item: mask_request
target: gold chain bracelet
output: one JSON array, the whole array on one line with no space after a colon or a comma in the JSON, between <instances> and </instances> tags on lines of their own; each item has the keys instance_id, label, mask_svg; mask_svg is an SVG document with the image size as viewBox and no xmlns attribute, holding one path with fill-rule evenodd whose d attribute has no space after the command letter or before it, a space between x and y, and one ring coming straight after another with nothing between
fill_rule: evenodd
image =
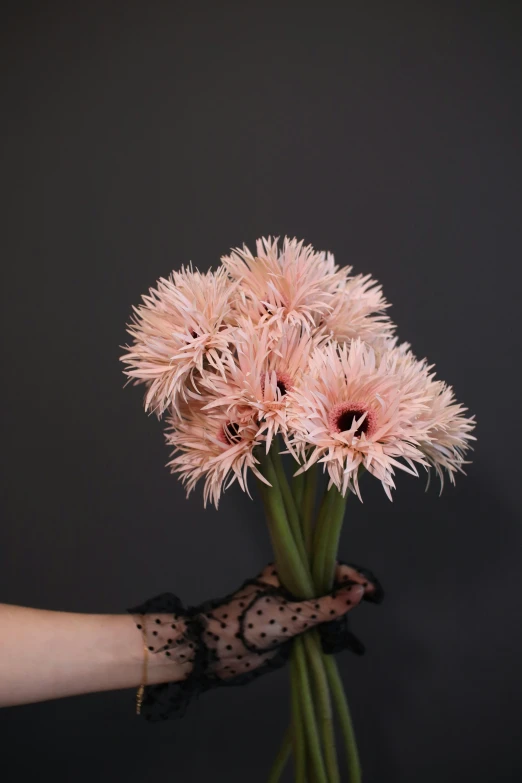
<instances>
[{"instance_id":1,"label":"gold chain bracelet","mask_svg":"<svg viewBox=\"0 0 522 783\"><path fill-rule=\"evenodd\" d=\"M137 691L136 698L136 714L140 715L146 684L147 686L148 660L149 652L147 642L145 627L145 617L142 615L142 621L141 628L143 643L143 662L141 683Z\"/></svg>"}]
</instances>

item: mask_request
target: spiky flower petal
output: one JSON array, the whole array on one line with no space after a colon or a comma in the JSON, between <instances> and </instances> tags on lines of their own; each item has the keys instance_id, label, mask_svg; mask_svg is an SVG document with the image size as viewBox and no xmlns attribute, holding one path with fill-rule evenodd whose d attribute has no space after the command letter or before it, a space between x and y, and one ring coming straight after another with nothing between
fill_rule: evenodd
<instances>
[{"instance_id":1,"label":"spiky flower petal","mask_svg":"<svg viewBox=\"0 0 522 783\"><path fill-rule=\"evenodd\" d=\"M255 323L270 324L276 328L288 323L310 330L316 327L319 321L331 311L334 295L345 278L346 271L338 268L331 253L316 252L311 245L304 245L303 241L285 237L281 249L278 245L278 239L267 238L257 239L255 256L246 246L233 250L230 255L222 257L222 263L232 278L238 282L236 306L239 311Z\"/></svg>"},{"instance_id":2,"label":"spiky flower petal","mask_svg":"<svg viewBox=\"0 0 522 783\"><path fill-rule=\"evenodd\" d=\"M212 399L206 408L210 410L223 406L234 421L245 422L256 420L259 424L259 436L266 438L266 451L270 448L272 440L280 432L286 435L287 427L288 392L299 387L306 377L313 348L321 341L321 337L311 335L299 325L282 325L280 333L276 337L267 323L260 330L247 320L234 333L235 355L227 358L225 374L221 376L213 372L204 374L201 384L212 393Z\"/></svg>"},{"instance_id":3,"label":"spiky flower petal","mask_svg":"<svg viewBox=\"0 0 522 783\"><path fill-rule=\"evenodd\" d=\"M332 301L332 310L325 314L323 323L326 330L332 338L340 342L344 342L358 338L370 344L390 337L395 329L394 325L385 312L389 305L383 296L381 286L369 275L359 275L352 277L347 276L346 280L341 284Z\"/></svg>"},{"instance_id":4,"label":"spiky flower petal","mask_svg":"<svg viewBox=\"0 0 522 783\"><path fill-rule=\"evenodd\" d=\"M436 379L430 366L413 355L409 345L398 343L381 288L369 275L352 276L350 267L338 268L331 253L316 252L311 245L286 237L281 244L270 237L258 240L254 254L245 245L224 256L217 272L201 273L185 267L158 282L136 309L128 329L133 341L122 358L128 378L146 385L145 408L159 414L169 411L167 441L176 449L169 466L181 477L190 492L200 477L205 479L205 501L218 502L222 488L237 480L245 491L248 469L260 477L256 466L255 447L268 449L279 432L304 471L317 460L323 462L332 482L344 493L350 488L360 496L358 476L363 467L380 480L390 499L396 468L417 475L417 466L434 467L442 483L445 472L453 483L457 471L462 471L475 424L455 400L452 389Z\"/></svg>"},{"instance_id":5,"label":"spiky flower petal","mask_svg":"<svg viewBox=\"0 0 522 783\"><path fill-rule=\"evenodd\" d=\"M462 418L462 409L451 408L451 400L433 380L428 365L400 347L393 347L378 353L359 340L339 346L336 342L314 349L308 381L289 393L289 433L287 440L289 448L303 464L302 471L317 461L324 462L331 481L344 495L349 488L360 496L358 477L361 466L380 480L389 499L394 485L394 469L400 469L417 476L416 465L446 467L452 475L451 460L461 460L466 449L472 422ZM451 433L453 452L441 439L442 432ZM436 455L441 447L444 460Z\"/></svg>"},{"instance_id":6,"label":"spiky flower petal","mask_svg":"<svg viewBox=\"0 0 522 783\"><path fill-rule=\"evenodd\" d=\"M168 464L172 472L179 475L189 495L200 479L204 480L204 505L210 500L217 507L222 492L236 480L243 491L248 492L247 480L249 469L261 480L267 483L256 467L258 463L254 455L254 448L262 443L258 435L259 428L257 423L253 421L240 423L232 420L224 409L203 410L202 404L193 402L188 406L182 406L181 411L167 417L166 441L174 450L172 457Z\"/></svg>"},{"instance_id":7,"label":"spiky flower petal","mask_svg":"<svg viewBox=\"0 0 522 783\"><path fill-rule=\"evenodd\" d=\"M173 271L167 279L161 278L143 299L143 304L134 308L134 319L127 329L134 341L121 360L127 365L126 375L137 382L146 384L145 408L161 414L171 406L178 410L180 399L206 366L218 373L224 372L224 357L230 354L230 303L234 290L225 269L221 268L214 272L202 273L183 267L180 272Z\"/></svg>"}]
</instances>

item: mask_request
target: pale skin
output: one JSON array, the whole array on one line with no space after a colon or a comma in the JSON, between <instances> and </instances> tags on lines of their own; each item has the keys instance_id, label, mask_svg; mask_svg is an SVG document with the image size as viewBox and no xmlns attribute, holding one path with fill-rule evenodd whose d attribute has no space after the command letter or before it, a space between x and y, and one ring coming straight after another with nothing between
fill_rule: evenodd
<instances>
[{"instance_id":1,"label":"pale skin","mask_svg":"<svg viewBox=\"0 0 522 783\"><path fill-rule=\"evenodd\" d=\"M94 692L132 688L136 688L142 683L144 654L144 640L131 615L87 614L52 611L0 604L0 706L12 706ZM294 602L292 611L312 611L310 627L345 613L358 604L365 592L371 592L373 586L363 581L364 577L346 566L339 566L336 577L341 581L349 579L355 583L339 590L336 594L313 600L320 602L320 610L311 606L311 602ZM182 642L173 657L156 654L147 654L147 683L154 684L187 679L191 670L191 652ZM267 567L261 576L271 585L278 581ZM273 627L267 619L266 633L268 646ZM183 623L179 623L177 631L168 635L183 637ZM159 616L169 623L169 615ZM289 628L289 635L293 635L293 629Z\"/></svg>"},{"instance_id":2,"label":"pale skin","mask_svg":"<svg viewBox=\"0 0 522 783\"><path fill-rule=\"evenodd\" d=\"M137 687L141 682L143 659L143 642L130 615L101 615L50 611L0 604L0 706L11 706L93 692ZM148 665L148 682L155 683L184 679L187 666L176 662L169 663L161 656L151 656Z\"/></svg>"}]
</instances>

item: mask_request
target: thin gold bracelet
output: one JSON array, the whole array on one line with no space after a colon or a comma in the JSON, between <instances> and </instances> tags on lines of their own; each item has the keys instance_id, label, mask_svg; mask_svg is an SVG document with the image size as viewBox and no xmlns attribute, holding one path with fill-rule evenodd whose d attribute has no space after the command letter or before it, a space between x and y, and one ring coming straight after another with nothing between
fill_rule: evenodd
<instances>
[{"instance_id":1,"label":"thin gold bracelet","mask_svg":"<svg viewBox=\"0 0 522 783\"><path fill-rule=\"evenodd\" d=\"M145 618L143 615L142 618L141 628L143 643L143 659L141 683L137 691L136 698L136 714L140 715L146 684L147 686L148 662L149 650L148 650L145 626Z\"/></svg>"}]
</instances>

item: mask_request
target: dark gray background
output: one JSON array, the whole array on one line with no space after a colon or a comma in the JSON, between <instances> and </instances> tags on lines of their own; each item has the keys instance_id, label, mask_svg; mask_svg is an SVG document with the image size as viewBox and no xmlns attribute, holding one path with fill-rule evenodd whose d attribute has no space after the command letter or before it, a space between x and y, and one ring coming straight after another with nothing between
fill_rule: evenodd
<instances>
[{"instance_id":1,"label":"dark gray background","mask_svg":"<svg viewBox=\"0 0 522 783\"><path fill-rule=\"evenodd\" d=\"M375 482L365 481L364 504L350 501L341 555L374 568L388 589L386 605L360 609L353 623L370 650L364 660L342 655L340 662L356 724L367 782L516 781L522 776L521 732L520 403L518 330L521 196L520 116L521 18L518 3L197 3L16 3L2 19L2 199L2 499L0 601L73 611L115 612L169 588L191 603L228 592L271 558L261 510L237 489L227 492L219 511L203 510L200 491L186 501L181 487L164 466L168 456L159 424L141 412L142 390L124 387L119 358L131 307L156 279L190 260L204 270L231 247L263 234L298 235L381 281L403 338L433 362L478 419L478 443L469 474L439 497L435 483L425 495L424 481L400 476L393 505ZM287 720L287 673L279 671L247 687L208 694L181 723L150 727L133 716L134 692L102 694L4 710L0 714L3 780L26 780L45 773L55 781L264 781Z\"/></svg>"}]
</instances>

